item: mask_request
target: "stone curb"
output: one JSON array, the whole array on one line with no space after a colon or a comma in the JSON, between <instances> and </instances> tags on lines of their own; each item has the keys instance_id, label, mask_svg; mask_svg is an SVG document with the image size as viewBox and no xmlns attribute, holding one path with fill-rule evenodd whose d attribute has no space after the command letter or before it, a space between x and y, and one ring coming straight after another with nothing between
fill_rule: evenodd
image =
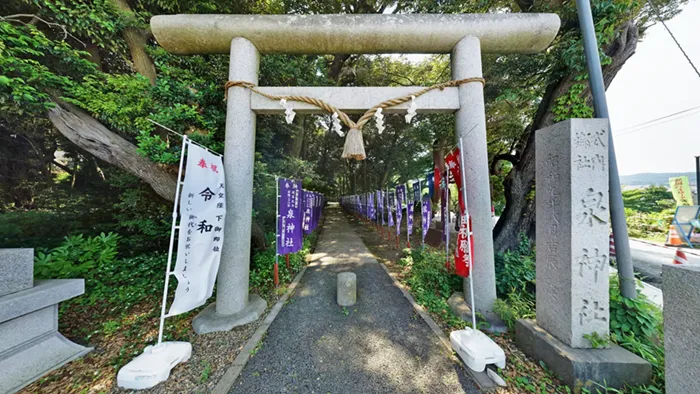
<instances>
[{"instance_id":1,"label":"stone curb","mask_svg":"<svg viewBox=\"0 0 700 394\"><path fill-rule=\"evenodd\" d=\"M391 272L383 263L377 261L378 263L391 278L395 286L399 288L406 299L410 302L414 309L428 325L431 329L438 337L447 350L449 355L454 358L454 352L451 346L451 342L447 336L439 326L430 316L426 310L420 305L416 303L414 299L407 289L398 279L396 274ZM480 390L488 392L495 391L498 387L487 374L486 371L480 372L476 372L464 366L464 369L477 385Z\"/></svg>"},{"instance_id":2,"label":"stone curb","mask_svg":"<svg viewBox=\"0 0 700 394\"><path fill-rule=\"evenodd\" d=\"M211 392L213 394L228 394L250 358L251 354L262 340L268 329L300 281L309 265L305 265L289 286L287 291L283 297L279 299L241 351L239 353L233 363L224 374Z\"/></svg>"},{"instance_id":3,"label":"stone curb","mask_svg":"<svg viewBox=\"0 0 700 394\"><path fill-rule=\"evenodd\" d=\"M633 240L650 245L660 247L666 249L674 250L681 249L681 248L671 246L667 246L667 245L655 242L642 239L631 238L629 239ZM686 246L684 246L683 248L682 246L682 251L687 254L691 254L696 256L700 256L700 253L696 252L694 249L690 249Z\"/></svg>"}]
</instances>

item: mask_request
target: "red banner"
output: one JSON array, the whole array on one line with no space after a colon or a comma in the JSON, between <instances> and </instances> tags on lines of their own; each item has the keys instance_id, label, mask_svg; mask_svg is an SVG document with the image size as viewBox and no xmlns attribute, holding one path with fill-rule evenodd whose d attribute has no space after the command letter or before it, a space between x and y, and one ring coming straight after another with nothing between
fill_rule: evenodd
<instances>
[{"instance_id":1,"label":"red banner","mask_svg":"<svg viewBox=\"0 0 700 394\"><path fill-rule=\"evenodd\" d=\"M445 158L446 164L449 169L453 179L453 183L457 185L458 189L458 196L461 213L464 211L464 205L462 193L462 182L459 156L460 158L460 152L458 148L456 148L448 154Z\"/></svg>"},{"instance_id":2,"label":"red banner","mask_svg":"<svg viewBox=\"0 0 700 394\"><path fill-rule=\"evenodd\" d=\"M471 265L471 261L470 256L473 256L474 244L471 221L471 216L467 221L464 214L462 214L460 229L458 235L457 246L455 250L455 266L456 274L463 277L467 277L470 275Z\"/></svg>"},{"instance_id":3,"label":"red banner","mask_svg":"<svg viewBox=\"0 0 700 394\"><path fill-rule=\"evenodd\" d=\"M474 243L472 234L471 219L466 211L463 199L462 181L460 159L460 151L456 148L447 155L445 159L451 174L458 189L461 221L458 235L457 244L455 251L455 266L456 274L463 277L469 277L471 266L470 256L473 256L473 247Z\"/></svg>"}]
</instances>

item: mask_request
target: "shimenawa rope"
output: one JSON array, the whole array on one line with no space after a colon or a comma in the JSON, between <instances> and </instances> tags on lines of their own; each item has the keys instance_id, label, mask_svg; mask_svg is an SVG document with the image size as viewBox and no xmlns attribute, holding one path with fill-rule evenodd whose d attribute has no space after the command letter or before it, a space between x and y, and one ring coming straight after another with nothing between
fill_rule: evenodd
<instances>
[{"instance_id":1,"label":"shimenawa rope","mask_svg":"<svg viewBox=\"0 0 700 394\"><path fill-rule=\"evenodd\" d=\"M337 113L339 118L350 130L347 135L342 158L354 158L361 161L365 158L364 145L362 139L361 129L372 117L379 108L385 109L408 102L413 97L418 97L432 90L458 86L465 83L478 82L485 86L485 80L480 77L472 77L458 80L453 80L433 85L420 90L416 92L392 99L384 101L372 107L363 114L357 122L353 122L347 114L330 104L322 100L307 96L285 95L272 95L259 90L255 84L244 81L227 81L224 86L225 92L225 99L227 99L229 87L241 87L246 88L257 94L272 100L282 100L302 102L310 104L322 109L330 113Z\"/></svg>"}]
</instances>

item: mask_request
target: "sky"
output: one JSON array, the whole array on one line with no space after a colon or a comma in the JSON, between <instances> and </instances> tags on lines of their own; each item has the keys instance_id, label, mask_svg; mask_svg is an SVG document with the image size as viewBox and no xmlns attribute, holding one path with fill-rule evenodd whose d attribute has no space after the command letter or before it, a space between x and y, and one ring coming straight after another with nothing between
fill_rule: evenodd
<instances>
[{"instance_id":1,"label":"sky","mask_svg":"<svg viewBox=\"0 0 700 394\"><path fill-rule=\"evenodd\" d=\"M700 107L700 77L695 73L662 25L658 24L648 29L642 41L638 43L636 52L621 69L608 88L607 98L620 175L650 172L695 172L694 156L700 156L700 108L683 114L642 127L634 127L646 122L694 107ZM700 34L700 1L691 1L681 13L666 23L695 65L700 69L700 42L697 38Z\"/></svg>"}]
</instances>

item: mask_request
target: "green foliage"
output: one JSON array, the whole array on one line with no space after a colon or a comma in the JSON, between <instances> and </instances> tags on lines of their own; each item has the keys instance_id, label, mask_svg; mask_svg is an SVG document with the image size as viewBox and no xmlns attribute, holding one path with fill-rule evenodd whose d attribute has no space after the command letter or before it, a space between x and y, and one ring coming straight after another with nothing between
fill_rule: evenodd
<instances>
[{"instance_id":1,"label":"green foliage","mask_svg":"<svg viewBox=\"0 0 700 394\"><path fill-rule=\"evenodd\" d=\"M527 235L521 233L519 237L520 239L517 250L513 251L507 251L501 254L497 254L495 259L496 285L497 292L500 297L505 297L514 292L520 292L534 294L535 290L535 273L536 269L535 250Z\"/></svg>"},{"instance_id":2,"label":"green foliage","mask_svg":"<svg viewBox=\"0 0 700 394\"><path fill-rule=\"evenodd\" d=\"M82 305L108 305L114 310L126 312L130 310L133 306L145 300L153 300L155 306L161 298L164 284L164 273L167 262L167 254L161 253L142 254L137 256L112 260L108 262L99 264L96 268L83 275L86 282L86 295L77 298L75 302ZM177 281L171 281L173 291Z\"/></svg>"},{"instance_id":3,"label":"green foliage","mask_svg":"<svg viewBox=\"0 0 700 394\"><path fill-rule=\"evenodd\" d=\"M670 209L675 209L676 203L671 192L665 186L648 186L650 187L632 189L623 191L622 195L625 208L628 208L634 211L645 213L660 213Z\"/></svg>"},{"instance_id":4,"label":"green foliage","mask_svg":"<svg viewBox=\"0 0 700 394\"><path fill-rule=\"evenodd\" d=\"M250 273L249 285L252 291L263 293L271 292L274 288L274 267L276 251L275 233L268 233L267 238L269 247L264 251L257 252L253 257ZM305 257L310 251L317 237L317 233L312 233L304 236L303 246L301 251L289 255L290 259L290 269L286 268L285 256L279 256L278 273L280 283L287 283L292 281L294 275L306 264Z\"/></svg>"},{"instance_id":5,"label":"green foliage","mask_svg":"<svg viewBox=\"0 0 700 394\"><path fill-rule=\"evenodd\" d=\"M494 307L494 312L500 316L501 318L512 331L515 327L515 323L520 319L531 319L535 317L535 298L533 294L517 291L513 291L507 294L506 299L500 298L497 299Z\"/></svg>"},{"instance_id":6,"label":"green foliage","mask_svg":"<svg viewBox=\"0 0 700 394\"><path fill-rule=\"evenodd\" d=\"M87 53L73 48L67 42L50 39L34 25L26 25L16 26L8 22L0 21L0 99L0 112L18 115L43 113L46 109L54 107L47 90L65 90L73 87L78 76L92 74L95 69L94 65L85 59Z\"/></svg>"},{"instance_id":7,"label":"green foliage","mask_svg":"<svg viewBox=\"0 0 700 394\"><path fill-rule=\"evenodd\" d=\"M621 338L632 335L638 338L650 338L655 335L662 319L659 309L649 302L647 298L639 292L637 298L633 299L625 298L621 296L617 278L611 277L610 282L610 327L611 331L617 338Z\"/></svg>"},{"instance_id":8,"label":"green foliage","mask_svg":"<svg viewBox=\"0 0 700 394\"><path fill-rule=\"evenodd\" d=\"M425 307L430 311L438 315L444 320L455 327L463 327L464 323L452 313L447 301L454 291L462 291L462 278L447 271L445 267L445 254L432 249L426 247L419 249L405 249L402 265L410 267L405 276L405 280L410 287L417 303Z\"/></svg>"},{"instance_id":9,"label":"green foliage","mask_svg":"<svg viewBox=\"0 0 700 394\"><path fill-rule=\"evenodd\" d=\"M623 198L629 231L631 237L660 241L664 240L674 215L676 204L671 192L662 186L652 186L645 188L633 189L623 191Z\"/></svg>"},{"instance_id":10,"label":"green foliage","mask_svg":"<svg viewBox=\"0 0 700 394\"><path fill-rule=\"evenodd\" d=\"M434 296L446 300L451 296L453 292L461 289L462 282L461 278L449 272L445 268L445 254L426 248L421 249L405 250L404 253L410 253L410 257L412 261L411 269L407 281L410 287L415 291L419 298L428 298Z\"/></svg>"},{"instance_id":11,"label":"green foliage","mask_svg":"<svg viewBox=\"0 0 700 394\"><path fill-rule=\"evenodd\" d=\"M583 337L589 341L594 349L601 349L609 347L610 343L610 337L607 335L601 336L598 332L594 332L590 334L584 334Z\"/></svg>"},{"instance_id":12,"label":"green foliage","mask_svg":"<svg viewBox=\"0 0 700 394\"><path fill-rule=\"evenodd\" d=\"M576 83L571 86L565 95L562 96L557 99L556 104L552 111L555 115L555 121L562 121L571 118L589 118L593 116L593 108L585 102L585 98L583 94L587 87L586 84L580 83Z\"/></svg>"},{"instance_id":13,"label":"green foliage","mask_svg":"<svg viewBox=\"0 0 700 394\"><path fill-rule=\"evenodd\" d=\"M622 338L615 338L615 342L620 346L648 361L652 366L652 380L651 385L630 388L630 392L635 393L663 393L665 385L665 356L663 342L663 327L659 326L657 338L652 340L639 338L633 335L629 335Z\"/></svg>"},{"instance_id":14,"label":"green foliage","mask_svg":"<svg viewBox=\"0 0 700 394\"><path fill-rule=\"evenodd\" d=\"M160 293L163 288L163 273L166 263L165 254L144 254L129 258L117 258L117 252L121 237L115 233L103 234L96 237L87 237L80 235L66 237L63 244L47 252L38 251L35 257L35 277L41 279L74 278L84 278L86 282L86 294L72 302L84 305L93 305L97 304L112 305L126 311L136 303Z\"/></svg>"},{"instance_id":15,"label":"green foliage","mask_svg":"<svg viewBox=\"0 0 700 394\"><path fill-rule=\"evenodd\" d=\"M66 237L63 244L47 253L38 252L35 261L35 276L40 279L81 277L103 264L112 264L117 256L117 243L119 235L112 233L102 235L92 238L81 235Z\"/></svg>"}]
</instances>

